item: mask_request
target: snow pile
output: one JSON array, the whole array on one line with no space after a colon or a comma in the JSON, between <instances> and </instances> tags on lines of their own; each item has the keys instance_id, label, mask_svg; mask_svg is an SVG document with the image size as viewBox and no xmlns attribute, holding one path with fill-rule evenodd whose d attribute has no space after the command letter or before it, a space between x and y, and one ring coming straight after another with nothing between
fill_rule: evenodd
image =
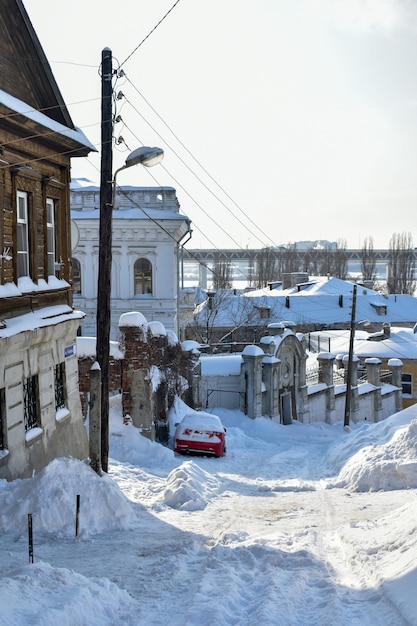
<instances>
[{"instance_id":1,"label":"snow pile","mask_svg":"<svg viewBox=\"0 0 417 626\"><path fill-rule=\"evenodd\" d=\"M358 452L368 446L372 446L375 443L382 444L390 442L399 428L409 425L416 417L416 406L414 405L376 424L365 422L351 425L352 432L343 432L338 436L338 440L333 442L328 451L325 461L325 470L328 476L333 476L338 475L344 465ZM336 424L331 428L338 429L338 425Z\"/></svg>"},{"instance_id":2,"label":"snow pile","mask_svg":"<svg viewBox=\"0 0 417 626\"><path fill-rule=\"evenodd\" d=\"M175 459L173 451L141 435L139 429L134 426L129 419L126 424L121 415L121 395L110 397L110 451L112 459L125 463L142 467L156 467L162 470L166 470L170 471L175 464Z\"/></svg>"},{"instance_id":3,"label":"snow pile","mask_svg":"<svg viewBox=\"0 0 417 626\"><path fill-rule=\"evenodd\" d=\"M208 501L218 493L219 487L219 481L209 473L202 469L192 461L188 461L172 471L167 478L166 485L163 494L163 502L168 506L172 508L190 511L203 510L206 506Z\"/></svg>"},{"instance_id":4,"label":"snow pile","mask_svg":"<svg viewBox=\"0 0 417 626\"><path fill-rule=\"evenodd\" d=\"M106 475L100 477L86 464L80 461L68 458L61 458L53 461L38 474L29 479L18 480L8 483L3 480L0 484L1 505L0 514L0 530L5 531L16 530L22 535L27 531L27 514L33 514L33 525L36 531L48 533L61 537L74 537L75 533L76 507L77 495L80 495L80 535L86 537L115 529L125 529L130 528L135 518L133 506L124 496L116 483Z\"/></svg>"},{"instance_id":5,"label":"snow pile","mask_svg":"<svg viewBox=\"0 0 417 626\"><path fill-rule=\"evenodd\" d=\"M417 488L417 420L413 420L410 424L396 431L391 440L386 443L377 443L364 447L351 457L341 470L337 481L332 484L337 487L345 487L357 491L369 491Z\"/></svg>"},{"instance_id":6,"label":"snow pile","mask_svg":"<svg viewBox=\"0 0 417 626\"><path fill-rule=\"evenodd\" d=\"M150 440L143 436L138 429L131 423L124 423L120 416L116 419L112 418L110 422L111 426L110 442L112 458L122 462L145 467L157 467L164 468L168 462L170 469L174 463L174 456L173 451L156 442Z\"/></svg>"},{"instance_id":7,"label":"snow pile","mask_svg":"<svg viewBox=\"0 0 417 626\"><path fill-rule=\"evenodd\" d=\"M38 624L44 626L80 626L98 624L109 626L116 624L133 625L139 623L131 618L132 614L139 613L138 603L126 592L105 578L93 580L63 568L54 568L45 563L34 563L14 570L8 578L2 578L0 592L0 623L13 625L20 624ZM24 602L23 598L32 598L32 601Z\"/></svg>"},{"instance_id":8,"label":"snow pile","mask_svg":"<svg viewBox=\"0 0 417 626\"><path fill-rule=\"evenodd\" d=\"M337 614L339 624L381 625L417 624L417 571L414 564L417 545L417 492L408 469L417 461L417 405L378 424L352 424L348 434L341 424L277 424L265 417L250 419L238 411L222 409L213 411L227 428L228 454L218 459L199 457L185 459L168 447L148 440L122 416L120 397L110 398L110 474L99 477L83 462L61 458L30 479L0 482L0 624L56 626L162 625L259 624L263 626L319 624L331 624ZM34 563L28 565L27 513L33 513L34 541ZM178 399L169 415L172 424L194 411ZM81 494L81 538L75 539L75 495Z\"/></svg>"}]
</instances>

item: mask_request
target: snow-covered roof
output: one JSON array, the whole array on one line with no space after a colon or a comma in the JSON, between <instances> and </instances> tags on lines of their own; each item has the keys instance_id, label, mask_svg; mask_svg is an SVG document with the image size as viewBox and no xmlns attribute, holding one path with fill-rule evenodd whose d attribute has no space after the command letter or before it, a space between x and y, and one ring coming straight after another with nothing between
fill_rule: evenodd
<instances>
[{"instance_id":1,"label":"snow-covered roof","mask_svg":"<svg viewBox=\"0 0 417 626\"><path fill-rule=\"evenodd\" d=\"M202 355L200 358L202 376L236 376L240 375L242 360L241 354L235 354L231 355Z\"/></svg>"},{"instance_id":2,"label":"snow-covered roof","mask_svg":"<svg viewBox=\"0 0 417 626\"><path fill-rule=\"evenodd\" d=\"M96 192L96 193L100 192L100 186L90 179L83 177L77 178L71 178L70 185L70 190L76 192L77 190L82 191ZM141 186L123 185L117 187L123 191L132 191L139 190L144 191L155 192L156 190L161 192L166 191L175 192L175 188L171 186Z\"/></svg>"},{"instance_id":3,"label":"snow-covered roof","mask_svg":"<svg viewBox=\"0 0 417 626\"><path fill-rule=\"evenodd\" d=\"M335 278L316 277L301 285L284 289L280 286L274 289L266 288L234 295L232 291L228 294L216 295L212 301L213 309L216 313L214 321L215 326L235 328L240 325L264 325L268 322L278 322L284 320L301 325L306 324L319 326L324 325L342 324L346 325L350 323L353 294L353 283ZM417 298L404 294L395 294L385 295L374 290L358 286L356 300L356 320L365 319L373 323L415 323L417 319ZM207 319L207 300L196 308L196 316L202 320ZM269 318L262 317L261 309L269 309Z\"/></svg>"},{"instance_id":4,"label":"snow-covered roof","mask_svg":"<svg viewBox=\"0 0 417 626\"><path fill-rule=\"evenodd\" d=\"M19 334L20 333L54 325L72 319L82 319L85 314L80 311L74 311L69 305L57 305L35 310L32 312L4 320L2 326L0 326L0 337L1 339Z\"/></svg>"},{"instance_id":5,"label":"snow-covered roof","mask_svg":"<svg viewBox=\"0 0 417 626\"><path fill-rule=\"evenodd\" d=\"M43 113L35 109L26 103L0 89L0 103L4 105L11 110L15 112L23 115L27 118L35 122L56 133L71 139L88 148L92 151L97 151L94 145L88 140L83 131L76 127L70 128L54 120Z\"/></svg>"},{"instance_id":6,"label":"snow-covered roof","mask_svg":"<svg viewBox=\"0 0 417 626\"><path fill-rule=\"evenodd\" d=\"M77 352L78 358L92 357L96 357L96 337L87 337L84 336L76 338L77 348ZM111 357L117 360L124 359L124 354L120 347L119 343L115 341L109 341L109 352Z\"/></svg>"},{"instance_id":7,"label":"snow-covered roof","mask_svg":"<svg viewBox=\"0 0 417 626\"><path fill-rule=\"evenodd\" d=\"M417 360L417 335L414 330L409 328L391 327L389 337L379 340L370 340L369 338L373 335L363 330L356 330L354 342L354 354L359 357L386 359ZM350 331L338 331L319 331L310 333L309 338L311 346L318 347L318 340L320 337L320 350L325 350L329 348L333 354L347 354L349 350Z\"/></svg>"},{"instance_id":8,"label":"snow-covered roof","mask_svg":"<svg viewBox=\"0 0 417 626\"><path fill-rule=\"evenodd\" d=\"M144 207L143 209L141 208L126 209L120 210L117 209L112 212L112 220L149 220L149 218L160 221L161 220L167 220L188 221L187 217L171 208L164 208L162 207L157 209ZM71 219L76 221L81 220L99 220L100 216L100 211L96 209L84 211L71 210Z\"/></svg>"}]
</instances>

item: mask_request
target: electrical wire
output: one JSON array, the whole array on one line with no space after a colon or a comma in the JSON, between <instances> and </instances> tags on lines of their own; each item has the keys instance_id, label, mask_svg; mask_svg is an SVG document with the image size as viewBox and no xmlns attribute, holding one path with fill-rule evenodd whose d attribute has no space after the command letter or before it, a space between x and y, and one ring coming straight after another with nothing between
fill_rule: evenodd
<instances>
[{"instance_id":1,"label":"electrical wire","mask_svg":"<svg viewBox=\"0 0 417 626\"><path fill-rule=\"evenodd\" d=\"M126 77L127 80L132 87L140 96L158 118L165 126L182 147L209 178L225 195L233 204L247 219L265 238L267 241L268 239L273 246L277 245L274 242L259 226L236 202L224 188L218 182L195 156L191 151L182 141L160 114L156 110L149 101L131 81L127 75ZM264 242L258 238L256 239L266 247L268 246ZM198 176L189 168L198 180L200 180ZM223 202L221 203L225 206Z\"/></svg>"},{"instance_id":2,"label":"electrical wire","mask_svg":"<svg viewBox=\"0 0 417 626\"><path fill-rule=\"evenodd\" d=\"M236 242L230 234L222 228L223 227L214 220L214 219L191 195L175 177L162 163L161 166L167 173L176 183L200 210L220 229L223 233L229 237L238 248L242 249L238 242ZM214 249L219 250L215 244L205 234L201 229L199 229L202 235L207 239ZM148 173L158 186L162 186L158 182L155 176L148 170ZM129 130L138 142L143 145L143 143L129 128ZM244 276L243 272L238 266L234 266L236 271L237 271ZM192 224L195 225L194 219Z\"/></svg>"},{"instance_id":3,"label":"electrical wire","mask_svg":"<svg viewBox=\"0 0 417 626\"><path fill-rule=\"evenodd\" d=\"M127 98L127 101L135 111L149 126L158 136L172 151L178 159L193 175L202 185L238 222L243 227L262 244L267 247L265 243L261 240L251 231L247 227L220 198L198 175L182 158L169 143L156 129L143 115ZM236 243L230 235L229 236L235 244ZM238 243L237 245L240 249L241 246Z\"/></svg>"},{"instance_id":4,"label":"electrical wire","mask_svg":"<svg viewBox=\"0 0 417 626\"><path fill-rule=\"evenodd\" d=\"M158 132L146 119L134 105L133 103L126 99L126 100L136 112L158 135L168 146L189 171L190 171L203 186L207 190L219 201L240 224L243 228L247 229L252 236L255 234L247 228L247 227L213 191L188 165ZM162 117L158 115L161 120L173 135L208 176L217 184L220 189L222 188L201 165L198 161L173 132L170 128L164 121ZM229 237L238 248L242 247L205 211L201 205L191 198L193 201L218 228ZM34 134L23 139L16 139L10 142L2 144L3 147L14 144L27 139L33 139L54 134L52 130L47 133L42 133ZM120 74L120 65L118 70L115 72L116 80L112 96L114 100L116 109L116 89L117 79L121 76L125 77L142 98L143 96L126 76L124 72ZM7 115L1 116L0 119L12 118L20 114L14 112ZM38 110L42 112L50 111L59 107L55 106L53 107L46 107ZM90 100L80 101L72 104L81 104L97 100L99 99L88 99ZM27 112L28 114L36 109L28 109ZM213 245L213 244L201 230L207 240ZM259 238L258 240L261 244L266 245ZM83 128L94 126L94 123ZM181 188L186 191L182 185Z\"/></svg>"},{"instance_id":5,"label":"electrical wire","mask_svg":"<svg viewBox=\"0 0 417 626\"><path fill-rule=\"evenodd\" d=\"M176 0L176 1L173 5L168 11L158 22L144 38L136 47L126 58L121 64L120 63L119 69L132 57L141 46L156 30L178 4L181 0Z\"/></svg>"},{"instance_id":6,"label":"electrical wire","mask_svg":"<svg viewBox=\"0 0 417 626\"><path fill-rule=\"evenodd\" d=\"M14 112L6 115L0 115L0 119L5 119L15 117L21 115L26 115L34 112L43 113L46 111L51 111L55 109L62 109L61 105L57 104L57 105L50 106L37 109L33 107L30 107L25 111ZM100 97L95 98L91 98L86 100L76 101L65 105L66 108L73 106L80 105L92 102L101 101Z\"/></svg>"},{"instance_id":7,"label":"electrical wire","mask_svg":"<svg viewBox=\"0 0 417 626\"><path fill-rule=\"evenodd\" d=\"M136 202L125 192L123 188L118 185L116 187L120 195L122 195L127 198L132 205L132 207L140 209L146 216L146 217L162 230L169 237L178 245L178 242L172 234L167 230L163 226L159 221L151 217L147 211L140 205ZM220 278L214 269L209 267L206 263L198 261L197 257L190 251L188 249L187 251L192 258L197 261L215 276ZM160 185L157 186L161 187ZM194 227L194 221L193 224Z\"/></svg>"},{"instance_id":8,"label":"electrical wire","mask_svg":"<svg viewBox=\"0 0 417 626\"><path fill-rule=\"evenodd\" d=\"M181 188L209 219L225 234L229 237L238 248L242 249L238 242L233 239L230 234L225 231L212 217L187 191L182 184L180 184L178 180L165 168L164 168L167 172L176 182ZM49 131L46 133L42 133L34 134L29 137L22 139L16 139L8 143L4 143L3 146L10 145L16 143L29 139L33 139L54 134L53 131ZM209 187L203 182L199 176L188 167L184 160L180 158L178 154L173 150L174 153L181 161L196 177L207 190L211 191ZM199 229L194 220L193 223L201 233L209 242L215 249L219 250L217 247L207 236L201 229ZM41 158L36 158L29 161L27 159L15 164L18 165L27 165L31 162L36 162L43 159ZM12 118L20 113L13 112L5 116L2 116L2 118ZM119 76L125 76L125 73L115 72L116 77L115 88L117 83ZM38 111L42 112L45 111L49 111L58 107L46 107ZM117 98L115 89L114 88L112 96L116 104L116 98ZM62 151L61 154L71 154L74 150ZM230 211L226 205L222 202L220 198L213 193L213 194L218 200L220 202ZM133 104L129 102L133 109L140 115L140 113ZM34 111L36 109L30 108L32 109L28 109L27 113ZM245 224L239 220L238 220L243 227L246 228ZM239 272L243 274L239 267L235 267ZM92 101L93 100L87 100L83 102L87 102ZM129 83L133 85L130 80ZM143 119L148 123L144 117ZM78 104L77 102L72 104ZM94 127L94 124L90 125ZM79 102L80 105L82 102Z\"/></svg>"}]
</instances>

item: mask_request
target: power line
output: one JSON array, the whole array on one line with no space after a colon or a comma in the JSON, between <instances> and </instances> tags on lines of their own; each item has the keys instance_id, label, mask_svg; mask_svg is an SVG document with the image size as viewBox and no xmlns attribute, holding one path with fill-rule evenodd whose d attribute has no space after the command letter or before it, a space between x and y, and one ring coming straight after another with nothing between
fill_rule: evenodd
<instances>
[{"instance_id":1,"label":"power line","mask_svg":"<svg viewBox=\"0 0 417 626\"><path fill-rule=\"evenodd\" d=\"M187 195L192 201L225 235L229 237L238 248L242 249L239 243L235 241L231 235L226 231L222 227L201 205L202 204L198 203L176 178L162 163L161 166L167 173L175 182ZM148 173L158 186L161 186L154 175L148 170ZM218 249L216 245L199 229L200 231L211 244L213 248ZM128 128L137 141L143 145L143 142L135 135L131 129L125 125L127 129Z\"/></svg>"},{"instance_id":2,"label":"power line","mask_svg":"<svg viewBox=\"0 0 417 626\"><path fill-rule=\"evenodd\" d=\"M238 248L242 248L233 238L228 232L224 230L222 226L194 199L184 188L170 171L163 165L161 166L169 175L185 192L207 217L225 234L229 237ZM135 135L131 129L125 124L125 125L136 139L140 141ZM150 174L152 177L153 179L153 174Z\"/></svg>"},{"instance_id":3,"label":"power line","mask_svg":"<svg viewBox=\"0 0 417 626\"><path fill-rule=\"evenodd\" d=\"M57 109L61 110L63 106L59 105L50 106L38 109L31 107L24 111L15 111L11 113L4 115L0 115L0 120L6 119L11 119L18 116L24 115L26 116L30 114L35 112L42 113L48 112ZM101 98L93 98L85 100L74 102L64 106L66 107L79 105L97 101ZM50 120L54 119L47 116Z\"/></svg>"},{"instance_id":4,"label":"power line","mask_svg":"<svg viewBox=\"0 0 417 626\"><path fill-rule=\"evenodd\" d=\"M149 126L158 136L172 151L179 160L198 181L202 184L205 189L211 193L216 200L236 219L242 227L246 229L253 236L255 236L258 241L266 247L265 243L261 240L251 231L247 227L231 210L227 205L198 175L182 158L169 143L155 128L140 112L128 99L126 99L135 111Z\"/></svg>"},{"instance_id":5,"label":"power line","mask_svg":"<svg viewBox=\"0 0 417 626\"><path fill-rule=\"evenodd\" d=\"M181 0L177 0L174 4L169 10L159 21L152 29L128 56L124 61L120 64L119 69L128 61L144 42L149 38L172 11L176 6L179 2Z\"/></svg>"},{"instance_id":6,"label":"power line","mask_svg":"<svg viewBox=\"0 0 417 626\"><path fill-rule=\"evenodd\" d=\"M275 246L275 242L261 229L257 223L253 221L249 215L241 208L225 189L218 182L195 156L191 151L181 140L164 119L156 110L153 106L134 84L130 80L126 75L126 79L137 92L152 111L166 127L172 135L203 171L217 186L234 205L248 220L261 234ZM266 247L267 247L265 243L258 238L256 239ZM194 173L195 172L191 172L197 177ZM253 235L255 233L249 233ZM246 229L248 228L244 225Z\"/></svg>"}]
</instances>

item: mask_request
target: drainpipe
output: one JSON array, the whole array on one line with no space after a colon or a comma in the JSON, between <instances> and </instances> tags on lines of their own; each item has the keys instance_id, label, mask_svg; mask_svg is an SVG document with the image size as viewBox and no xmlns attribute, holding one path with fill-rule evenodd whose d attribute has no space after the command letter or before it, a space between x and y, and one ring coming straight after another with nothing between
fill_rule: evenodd
<instances>
[{"instance_id":1,"label":"drainpipe","mask_svg":"<svg viewBox=\"0 0 417 626\"><path fill-rule=\"evenodd\" d=\"M181 341L180 332L180 266L181 268L181 288L184 288L184 282L183 259L183 253L184 245L191 239L193 230L190 227L190 223L187 219L187 230L181 238L176 242L177 250L177 322L177 326L176 330L178 339ZM188 234L188 238L181 244L181 242Z\"/></svg>"}]
</instances>

